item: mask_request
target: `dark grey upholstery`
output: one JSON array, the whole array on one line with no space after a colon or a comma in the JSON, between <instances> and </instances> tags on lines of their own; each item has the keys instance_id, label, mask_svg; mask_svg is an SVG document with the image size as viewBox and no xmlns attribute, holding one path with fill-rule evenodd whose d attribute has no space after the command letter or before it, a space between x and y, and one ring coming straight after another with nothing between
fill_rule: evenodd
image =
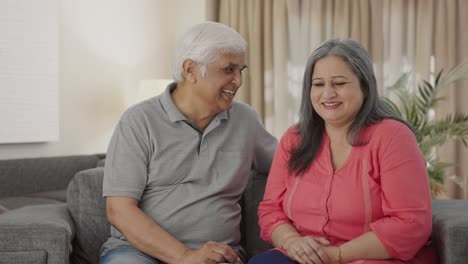
<instances>
[{"instance_id":1,"label":"dark grey upholstery","mask_svg":"<svg viewBox=\"0 0 468 264\"><path fill-rule=\"evenodd\" d=\"M55 203L53 200L65 202L65 190L72 177L78 172L90 168L96 167L97 163L101 159L101 155L80 155L78 156L48 157L42 158L13 159L9 160L0 160L0 191L0 205L9 209L13 209L28 205L50 203Z\"/></svg>"},{"instance_id":2,"label":"dark grey upholstery","mask_svg":"<svg viewBox=\"0 0 468 264\"><path fill-rule=\"evenodd\" d=\"M241 242L249 257L271 248L271 245L263 241L259 236L260 230L258 223L258 218L257 209L260 202L262 201L267 177L267 175L260 174L256 174L253 172L250 178L247 186L240 203L242 207L242 219L241 228L242 240Z\"/></svg>"},{"instance_id":3,"label":"dark grey upholstery","mask_svg":"<svg viewBox=\"0 0 468 264\"><path fill-rule=\"evenodd\" d=\"M66 189L69 182L76 173L85 169L94 168L100 159L102 159L102 155L81 155L79 156L71 156L39 158L0 160L0 207L5 208L0 211L7 211L0 214L0 263L45 263L49 264L62 263L68 263L69 255L72 251L71 242L74 236L74 225L65 203L66 199Z\"/></svg>"},{"instance_id":4,"label":"dark grey upholstery","mask_svg":"<svg viewBox=\"0 0 468 264\"><path fill-rule=\"evenodd\" d=\"M433 200L433 240L437 249L437 253L441 263L460 264L464 264L468 263L468 200Z\"/></svg>"},{"instance_id":5,"label":"dark grey upholstery","mask_svg":"<svg viewBox=\"0 0 468 264\"><path fill-rule=\"evenodd\" d=\"M107 221L105 213L105 200L102 196L103 173L104 169L101 167L94 169L90 169L77 173L70 183L67 192L68 209L77 227L77 234L74 243L78 249L74 254L73 258L83 258L87 259L92 263L98 263L100 247L110 235L110 226Z\"/></svg>"},{"instance_id":6,"label":"dark grey upholstery","mask_svg":"<svg viewBox=\"0 0 468 264\"><path fill-rule=\"evenodd\" d=\"M29 206L9 211L1 215L0 220L0 263L38 263L51 264L68 263L68 258L71 251L71 242L74 235L74 226L65 204L53 204L47 205Z\"/></svg>"}]
</instances>

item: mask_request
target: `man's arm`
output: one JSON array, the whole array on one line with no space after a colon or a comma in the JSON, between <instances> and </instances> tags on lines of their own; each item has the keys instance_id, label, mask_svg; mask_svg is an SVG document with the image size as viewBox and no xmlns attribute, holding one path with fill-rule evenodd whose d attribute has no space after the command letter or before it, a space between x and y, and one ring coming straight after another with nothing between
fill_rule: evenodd
<instances>
[{"instance_id":1,"label":"man's arm","mask_svg":"<svg viewBox=\"0 0 468 264\"><path fill-rule=\"evenodd\" d=\"M230 246L215 242L208 242L200 248L195 250L190 249L165 230L142 211L138 206L138 200L126 197L106 197L106 213L109 223L119 230L126 239L135 247L146 254L154 257L167 263L200 263L225 262L234 263L238 260L238 256Z\"/></svg>"}]
</instances>

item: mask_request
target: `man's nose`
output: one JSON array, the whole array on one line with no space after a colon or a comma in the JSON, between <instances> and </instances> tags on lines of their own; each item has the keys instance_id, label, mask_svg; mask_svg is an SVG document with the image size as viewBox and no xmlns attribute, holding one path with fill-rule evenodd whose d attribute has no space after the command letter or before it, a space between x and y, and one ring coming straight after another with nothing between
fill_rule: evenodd
<instances>
[{"instance_id":1,"label":"man's nose","mask_svg":"<svg viewBox=\"0 0 468 264\"><path fill-rule=\"evenodd\" d=\"M242 83L242 73L238 72L240 73L235 74L235 77L234 77L232 82L235 84L236 84L237 87L240 87Z\"/></svg>"}]
</instances>

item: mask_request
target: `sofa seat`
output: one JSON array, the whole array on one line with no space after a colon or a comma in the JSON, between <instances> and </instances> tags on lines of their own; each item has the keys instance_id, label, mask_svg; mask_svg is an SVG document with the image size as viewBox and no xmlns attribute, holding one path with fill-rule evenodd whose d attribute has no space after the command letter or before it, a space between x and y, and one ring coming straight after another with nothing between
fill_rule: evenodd
<instances>
[{"instance_id":1,"label":"sofa seat","mask_svg":"<svg viewBox=\"0 0 468 264\"><path fill-rule=\"evenodd\" d=\"M0 198L0 205L7 209L7 210L11 210L19 208L30 205L52 204L65 203L66 199L66 190L64 189L62 190L58 190L34 193L26 195L17 196L5 197Z\"/></svg>"},{"instance_id":2,"label":"sofa seat","mask_svg":"<svg viewBox=\"0 0 468 264\"><path fill-rule=\"evenodd\" d=\"M28 206L3 213L0 218L0 263L20 263L25 264L34 263L49 264L68 263L69 254L72 252L71 242L75 234L72 220L69 214L65 202L59 204L55 204Z\"/></svg>"}]
</instances>

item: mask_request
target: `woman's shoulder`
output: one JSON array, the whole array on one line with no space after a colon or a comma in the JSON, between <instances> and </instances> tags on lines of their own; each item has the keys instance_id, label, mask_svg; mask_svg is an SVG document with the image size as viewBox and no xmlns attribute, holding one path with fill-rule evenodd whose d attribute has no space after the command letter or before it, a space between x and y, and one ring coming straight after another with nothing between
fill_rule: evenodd
<instances>
[{"instance_id":1,"label":"woman's shoulder","mask_svg":"<svg viewBox=\"0 0 468 264\"><path fill-rule=\"evenodd\" d=\"M412 132L410 128L405 124L397 120L393 119L385 119L369 127L368 130L370 132L376 136L388 137L391 136L403 134L412 134Z\"/></svg>"},{"instance_id":2,"label":"woman's shoulder","mask_svg":"<svg viewBox=\"0 0 468 264\"><path fill-rule=\"evenodd\" d=\"M295 146L300 143L299 142L301 137L300 134L300 130L298 125L296 124L291 126L290 126L282 136L280 140L281 144L288 147Z\"/></svg>"},{"instance_id":3,"label":"woman's shoulder","mask_svg":"<svg viewBox=\"0 0 468 264\"><path fill-rule=\"evenodd\" d=\"M397 120L391 119L385 119L380 122L373 125L365 129L365 139L366 137L371 145L379 145L383 144L385 145L388 143L402 140L405 141L411 140L411 141L416 139L411 129L405 124Z\"/></svg>"}]
</instances>

